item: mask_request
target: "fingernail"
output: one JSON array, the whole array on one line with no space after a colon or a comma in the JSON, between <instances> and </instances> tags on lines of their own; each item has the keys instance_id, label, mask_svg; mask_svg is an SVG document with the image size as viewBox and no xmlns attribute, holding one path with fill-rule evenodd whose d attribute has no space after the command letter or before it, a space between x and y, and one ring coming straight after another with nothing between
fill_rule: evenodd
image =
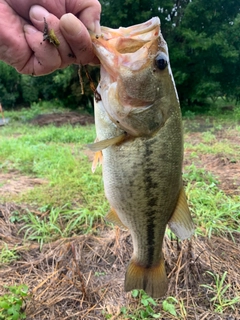
<instances>
[{"instance_id":1,"label":"fingernail","mask_svg":"<svg viewBox=\"0 0 240 320\"><path fill-rule=\"evenodd\" d=\"M49 12L44 8L38 5L35 5L30 8L30 12L29 12L31 20L32 19L34 19L38 21L43 21L44 16L46 18L49 14Z\"/></svg>"},{"instance_id":2,"label":"fingernail","mask_svg":"<svg viewBox=\"0 0 240 320\"><path fill-rule=\"evenodd\" d=\"M61 18L61 25L66 33L71 36L76 36L82 31L81 24L78 18L76 17L72 14L69 13L64 15Z\"/></svg>"},{"instance_id":3,"label":"fingernail","mask_svg":"<svg viewBox=\"0 0 240 320\"><path fill-rule=\"evenodd\" d=\"M93 32L97 34L101 34L100 21L94 21L96 22L92 22L89 26L88 24L88 29Z\"/></svg>"},{"instance_id":4,"label":"fingernail","mask_svg":"<svg viewBox=\"0 0 240 320\"><path fill-rule=\"evenodd\" d=\"M28 24L24 25L24 32L28 34L33 34L37 32L38 30L32 26L30 25L26 25Z\"/></svg>"},{"instance_id":5,"label":"fingernail","mask_svg":"<svg viewBox=\"0 0 240 320\"><path fill-rule=\"evenodd\" d=\"M95 24L95 30L94 30L96 34L100 35L101 34L100 21L96 21Z\"/></svg>"}]
</instances>

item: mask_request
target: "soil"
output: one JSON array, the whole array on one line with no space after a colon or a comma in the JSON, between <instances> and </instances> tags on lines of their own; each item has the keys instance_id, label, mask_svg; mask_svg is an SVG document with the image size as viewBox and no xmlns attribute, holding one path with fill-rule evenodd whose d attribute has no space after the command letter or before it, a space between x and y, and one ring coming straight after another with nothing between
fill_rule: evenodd
<instances>
[{"instance_id":1,"label":"soil","mask_svg":"<svg viewBox=\"0 0 240 320\"><path fill-rule=\"evenodd\" d=\"M226 194L233 195L240 195L240 161L239 156L233 156L227 155L223 152L215 154L202 154L197 156L199 157L194 159L194 163L197 167L202 168L211 173L219 182L218 187L223 190ZM199 125L192 127L192 121L188 121L185 125L186 128L190 129L190 133L187 134L185 141L191 143L191 145L197 145L203 142L201 136L201 132L207 132L213 128L213 120L206 124L206 122L203 118L199 118L193 122ZM227 127L223 127L215 133L217 141L227 143L227 145L231 146L239 152L240 150L240 136L239 132L232 130ZM192 152L191 148L185 148L184 153L184 165L191 165L193 162L190 157L191 152Z\"/></svg>"},{"instance_id":2,"label":"soil","mask_svg":"<svg viewBox=\"0 0 240 320\"><path fill-rule=\"evenodd\" d=\"M34 125L43 126L47 125L52 124L58 127L66 124L77 125L77 124L82 125L93 124L94 120L93 116L80 114L77 112L61 112L63 113L59 113L45 114L39 115L33 119L32 119L30 123Z\"/></svg>"},{"instance_id":3,"label":"soil","mask_svg":"<svg viewBox=\"0 0 240 320\"><path fill-rule=\"evenodd\" d=\"M132 253L132 244L130 234L117 228L112 228L97 224L90 235L76 235L71 238L62 238L56 241L45 245L40 249L38 243L25 241L21 223L11 221L11 214L16 211L23 215L30 209L41 219L42 213L28 206L9 203L0 205L0 249L5 248L5 243L17 253L19 259L10 264L0 266L0 296L6 292L5 285L24 283L28 285L31 296L25 302L24 308L27 315L27 320L59 320L130 319L121 313L121 307L125 306L134 313L138 309L142 307L138 299L133 298L130 293L125 293L123 287L125 270ZM222 275L227 272L224 285L228 285L227 296L231 301L240 290L240 234L232 233L232 238L227 237L194 237L190 240L180 241L165 236L164 245L164 254L169 282L169 288L167 296L174 296L179 302L175 307L182 320L240 320L240 300L233 308L225 306L222 313L218 313L214 310L212 299L216 296L211 288L215 287L216 282L211 274ZM194 160L194 164L212 173L219 181L219 186L228 196L240 195L240 159L220 154L203 154ZM0 174L0 196L9 193L16 194L48 181L31 177L22 176L17 171ZM38 125L46 125L54 122L57 126L67 122L75 125L81 119L74 112L63 119L63 115L53 114L50 118L45 116L36 118L32 123ZM187 141L196 144L202 142L199 132L209 130L210 126L203 123L199 128L187 135ZM218 131L218 139L228 140L229 144L240 145L240 137L223 129ZM162 309L162 299L158 299L155 312L161 312L160 319L165 320L177 319ZM192 150L186 148L184 165L190 165L192 161L190 155ZM93 122L93 118L84 116L84 124ZM86 151L90 162L93 158L92 151Z\"/></svg>"},{"instance_id":4,"label":"soil","mask_svg":"<svg viewBox=\"0 0 240 320\"><path fill-rule=\"evenodd\" d=\"M33 188L37 185L39 185L47 183L48 181L44 179L37 178L26 176L21 175L18 171L11 171L13 172L4 173L0 173L0 186L1 184L0 192L0 196L3 195L3 196L7 194L18 194Z\"/></svg>"}]
</instances>

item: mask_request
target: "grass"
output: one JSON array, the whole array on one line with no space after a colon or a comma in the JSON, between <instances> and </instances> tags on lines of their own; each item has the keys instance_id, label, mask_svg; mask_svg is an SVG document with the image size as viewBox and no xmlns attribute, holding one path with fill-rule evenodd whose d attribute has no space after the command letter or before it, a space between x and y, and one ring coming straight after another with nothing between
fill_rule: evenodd
<instances>
[{"instance_id":1,"label":"grass","mask_svg":"<svg viewBox=\"0 0 240 320\"><path fill-rule=\"evenodd\" d=\"M0 167L3 172L15 171L31 177L43 178L48 182L14 195L8 194L3 197L3 201L13 201L17 203L25 203L35 207L40 211L49 212L42 219L30 211L18 219L25 224L22 229L25 233L25 238L38 241L42 244L62 236L68 236L85 226L85 230L90 230L96 220L101 219L108 209L108 205L105 199L100 168L93 176L88 158L84 155L84 146L95 140L95 131L94 126L80 127L67 125L60 127L51 126L41 127L32 126L22 121L15 121L21 119L29 119L39 113L47 111L45 105L36 104L32 109L6 113L6 117L11 118L12 122L0 130ZM210 237L212 233L216 234L236 231L240 231L238 223L240 216L240 205L238 200L224 194L218 187L217 178L193 164L185 168L184 178L188 183L186 189L194 215L198 220L198 233L205 232ZM191 144L191 139L187 138L186 149L191 150L190 158L197 159L199 154L226 154L232 159L240 157L240 146L231 145L224 140L218 139L217 132L228 124L227 130L232 134L232 130L240 127L228 118L220 117L219 123L216 118L211 122L207 116L203 124L211 124L211 128L200 133L201 143ZM198 121L193 121L191 116L191 125L198 124ZM185 137L188 137L188 130ZM211 214L212 219L208 219Z\"/></svg>"},{"instance_id":2,"label":"grass","mask_svg":"<svg viewBox=\"0 0 240 320\"><path fill-rule=\"evenodd\" d=\"M1 249L0 256L0 267L1 269L1 265L8 264L17 259L18 259L18 255L15 249L11 250L9 249L7 244L5 243L3 248Z\"/></svg>"},{"instance_id":3,"label":"grass","mask_svg":"<svg viewBox=\"0 0 240 320\"><path fill-rule=\"evenodd\" d=\"M5 138L0 140L0 166L2 170L6 172L14 170L23 174L46 179L48 184L41 185L30 191L15 197L6 196L6 201L13 200L17 202L26 202L41 206L48 205L62 206L69 202L75 201L83 203L95 208L99 204L102 197L103 191L101 179L101 172L99 169L93 176L91 172L91 166L87 158L84 154L84 145L94 140L94 127L85 128L77 127L73 128L69 126L58 128L50 127L37 129L26 125L19 129L19 132L26 132L16 138L12 136L15 128L8 128L8 134L2 130L0 133Z\"/></svg>"},{"instance_id":4,"label":"grass","mask_svg":"<svg viewBox=\"0 0 240 320\"><path fill-rule=\"evenodd\" d=\"M93 175L91 171L91 164L84 153L85 145L95 140L95 131L94 126L90 126L84 127L67 125L60 127L49 126L45 127L35 127L25 123L19 122L14 120L12 123L0 129L0 167L2 172L15 172L21 175L37 178L44 178L47 183L41 184L18 194L13 194L9 193L3 196L1 200L6 202L25 203L42 213L43 218L38 216L29 209L23 216L20 213L17 218L19 222L25 223L21 230L25 232L25 239L35 240L42 244L53 240L63 236L70 236L81 229L85 232L90 230L95 222L101 220L103 216L108 210L108 205L104 197L103 185L101 175L101 169L97 169ZM30 117L24 109L24 115L28 118ZM22 117L19 111L18 117L13 117L14 119ZM5 116L11 118L12 112ZM34 112L30 111L30 115L35 114Z\"/></svg>"},{"instance_id":5,"label":"grass","mask_svg":"<svg viewBox=\"0 0 240 320\"><path fill-rule=\"evenodd\" d=\"M234 305L238 303L240 301L240 297L236 296L231 298L227 298L227 292L231 285L230 283L226 284L225 285L225 281L227 276L227 271L225 271L222 275L216 274L211 273L213 272L208 272L209 274L213 279L213 285L200 285L203 287L207 289L207 295L211 296L210 300L213 304L214 310L215 312L222 313L229 307L235 308L234 307Z\"/></svg>"},{"instance_id":6,"label":"grass","mask_svg":"<svg viewBox=\"0 0 240 320\"><path fill-rule=\"evenodd\" d=\"M38 242L41 248L44 243L48 243L63 237L69 237L75 234L91 232L95 232L94 225L101 220L108 210L108 204L104 196L103 186L100 167L93 175L91 171L91 164L84 152L85 145L94 141L95 137L95 130L93 126L81 127L72 127L68 125L61 127L48 126L39 128L29 125L25 121L45 110L37 105L34 109L6 113L6 116L14 120L8 125L0 129L0 170L5 173L14 172L21 175L43 179L47 182L16 194L7 194L2 197L1 202L25 203L29 208L24 212L14 211L9 222L21 224L20 232L24 239ZM189 199L190 207L197 226L196 235L206 235L210 238L214 235L231 235L234 241L234 232L240 232L240 196L228 196L219 187L219 182L217 177L194 163L202 154L221 154L233 160L240 159L240 149L238 144L230 144L226 138L219 138L218 133L224 129L231 137L240 131L240 127L237 122L240 118L240 112L235 112L233 119L228 116L221 116L212 120L206 120L207 129L199 132L200 125L192 113L184 120L186 129L186 149L190 150L190 159L194 162L185 167L183 177L186 184L186 192ZM226 273L220 274L208 273L214 279L214 284L205 286L215 311L220 313L239 302L237 296L230 299L226 296L229 287L226 283ZM137 309L133 310L123 306L121 310L121 319L160 319L162 314L154 311L155 301L140 290L134 290L131 295L140 301ZM163 301L162 309L174 318L185 319L186 315L184 304L173 297L168 297ZM0 263L5 264L17 260L18 256L15 250L9 250L6 244L0 255ZM195 144L191 139L191 131L197 131L200 142ZM111 320L111 314L105 312L104 317ZM177 304L182 313L176 312ZM190 118L191 126L187 125Z\"/></svg>"},{"instance_id":7,"label":"grass","mask_svg":"<svg viewBox=\"0 0 240 320\"><path fill-rule=\"evenodd\" d=\"M185 167L184 180L188 181L186 188L186 192L188 196L193 213L196 217L198 224L197 233L201 234L206 233L210 238L212 233L219 235L225 233L240 232L239 220L240 218L240 204L238 196L234 197L227 196L223 191L218 188L218 181L213 175L203 169L199 169L193 163L192 165Z\"/></svg>"}]
</instances>

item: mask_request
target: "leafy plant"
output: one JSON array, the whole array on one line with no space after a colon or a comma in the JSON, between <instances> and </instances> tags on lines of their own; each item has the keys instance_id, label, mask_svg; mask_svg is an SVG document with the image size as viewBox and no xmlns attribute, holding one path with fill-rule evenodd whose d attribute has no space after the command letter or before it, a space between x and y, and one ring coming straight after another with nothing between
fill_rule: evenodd
<instances>
[{"instance_id":1,"label":"leafy plant","mask_svg":"<svg viewBox=\"0 0 240 320\"><path fill-rule=\"evenodd\" d=\"M215 274L209 271L207 271L208 274L213 277L214 283L211 285L204 285L206 284L200 285L203 287L207 289L208 289L208 293L212 295L212 297L210 300L213 304L215 311L218 312L223 313L225 309L229 307L233 307L235 304L240 302L240 297L238 296L233 297L232 299L226 298L226 294L231 285L232 284L228 283L226 285L227 271L224 272L222 276L218 274Z\"/></svg>"},{"instance_id":2,"label":"leafy plant","mask_svg":"<svg viewBox=\"0 0 240 320\"><path fill-rule=\"evenodd\" d=\"M177 316L176 307L175 309L175 304L179 302L178 301L176 298L172 297L166 297L168 298L164 300L162 304L163 310L169 313L174 316Z\"/></svg>"},{"instance_id":3,"label":"leafy plant","mask_svg":"<svg viewBox=\"0 0 240 320\"><path fill-rule=\"evenodd\" d=\"M23 309L23 306L26 298L28 298L28 287L24 284L20 284L22 285L17 285L6 287L10 292L10 293L5 294L2 296L0 296L0 320L16 320L25 319L26 315Z\"/></svg>"},{"instance_id":4,"label":"leafy plant","mask_svg":"<svg viewBox=\"0 0 240 320\"><path fill-rule=\"evenodd\" d=\"M135 309L133 313L129 313L132 312L125 307L121 307L121 313L124 315L125 319L132 319L136 320L145 319L160 319L161 314L159 313L155 313L153 307L157 305L157 304L154 299L150 297L142 290L133 290L131 295L135 298L139 298L139 305L137 309Z\"/></svg>"}]
</instances>

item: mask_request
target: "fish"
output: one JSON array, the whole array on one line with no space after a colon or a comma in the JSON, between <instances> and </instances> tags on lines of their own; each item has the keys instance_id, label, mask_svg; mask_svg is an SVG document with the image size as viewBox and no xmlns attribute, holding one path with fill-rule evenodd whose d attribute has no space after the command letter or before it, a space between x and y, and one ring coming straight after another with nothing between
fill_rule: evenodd
<instances>
[{"instance_id":1,"label":"fish","mask_svg":"<svg viewBox=\"0 0 240 320\"><path fill-rule=\"evenodd\" d=\"M100 80L96 90L94 106L96 133L96 142L88 146L91 150L95 151L94 172L98 159L102 164L103 183L106 197L110 205L110 209L106 216L106 220L114 223L121 228L130 232L133 245L133 253L126 270L124 286L126 292L136 289L143 289L150 297L157 298L164 296L168 289L168 280L166 272L162 247L167 224L180 240L190 238L194 232L194 227L183 186L182 175L183 151L183 135L182 120L179 100L170 65L167 43L162 36L159 17L154 18L137 25L115 29L101 26L101 34L91 34L93 49L100 62Z\"/></svg>"}]
</instances>

